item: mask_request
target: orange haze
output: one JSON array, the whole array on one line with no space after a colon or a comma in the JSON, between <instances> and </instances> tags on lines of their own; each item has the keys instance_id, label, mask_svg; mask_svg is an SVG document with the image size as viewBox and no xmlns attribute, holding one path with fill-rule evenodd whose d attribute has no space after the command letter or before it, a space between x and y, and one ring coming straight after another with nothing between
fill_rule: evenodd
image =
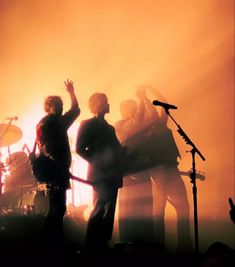
<instances>
[{"instance_id":1,"label":"orange haze","mask_svg":"<svg viewBox=\"0 0 235 267\"><path fill-rule=\"evenodd\" d=\"M179 108L171 112L173 116L197 146L206 159L204 163L197 155L196 160L197 169L205 172L206 180L197 182L198 190L199 234L202 250L214 241L219 240L228 244L235 248L235 228L229 217L228 196L235 200L234 179L234 0L200 0L196 1L180 0L175 1L163 0L118 0L66 0L38 0L34 1L0 0L0 23L1 33L0 52L1 60L0 64L1 108L0 117L1 123L7 123L4 118L14 116L20 117L13 124L19 127L23 133L21 140L10 146L11 153L20 150L25 142L32 149L35 136L35 125L43 115L43 102L46 95L55 94L62 96L66 110L69 106L69 99L66 93L63 82L66 78L73 79L82 112L70 131L71 148L74 153L74 144L79 121L90 116L87 106L88 97L94 92L101 91L107 93L111 107L111 111L107 118L109 122L113 123L120 118L119 107L120 102L127 98L135 97L135 86L145 83L154 87L170 102ZM169 125L173 132L182 155L180 169L186 171L191 168L190 154L185 152L190 148L177 133L175 125L169 121ZM187 187L191 210L192 230L193 236L193 206L190 180L186 176L184 180ZM171 218L174 214L170 208L167 217ZM5 156L8 148L2 147L2 152ZM73 158L77 157L73 152Z\"/></svg>"}]
</instances>

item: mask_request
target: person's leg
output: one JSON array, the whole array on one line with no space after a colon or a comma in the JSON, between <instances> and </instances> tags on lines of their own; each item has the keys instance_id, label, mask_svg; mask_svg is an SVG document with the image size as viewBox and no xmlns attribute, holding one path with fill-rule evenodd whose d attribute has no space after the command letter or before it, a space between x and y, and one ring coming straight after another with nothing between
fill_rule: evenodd
<instances>
[{"instance_id":1,"label":"person's leg","mask_svg":"<svg viewBox=\"0 0 235 267\"><path fill-rule=\"evenodd\" d=\"M119 234L119 238L121 242L128 242L129 240L130 220L131 215L132 217L132 193L132 184L129 184L125 181L129 181L130 179L129 177L125 177L123 187L119 190L118 205L118 220Z\"/></svg>"},{"instance_id":2,"label":"person's leg","mask_svg":"<svg viewBox=\"0 0 235 267\"><path fill-rule=\"evenodd\" d=\"M45 244L45 257L48 261L48 265L56 265L61 264L61 267L64 263L65 257L64 250L65 252L65 247L63 232L63 220L66 209L66 188L50 188L48 193L49 203L49 208L48 213L45 219L45 223L44 227L46 240Z\"/></svg>"},{"instance_id":3,"label":"person's leg","mask_svg":"<svg viewBox=\"0 0 235 267\"><path fill-rule=\"evenodd\" d=\"M105 211L103 219L103 224L104 238L104 242L106 242L112 239L112 237L114 221L116 206L117 196L118 192L118 188L116 187L107 187L106 190L106 199L105 208L104 206Z\"/></svg>"},{"instance_id":4,"label":"person's leg","mask_svg":"<svg viewBox=\"0 0 235 267\"><path fill-rule=\"evenodd\" d=\"M119 208L119 236L121 242L131 242L135 241L140 242L153 242L154 240L153 208L152 183L149 173L141 173L130 178L126 176L125 180L129 179L129 184L124 183L124 187L119 190L119 202L118 200Z\"/></svg>"},{"instance_id":5,"label":"person's leg","mask_svg":"<svg viewBox=\"0 0 235 267\"><path fill-rule=\"evenodd\" d=\"M160 243L165 244L165 222L164 220L166 203L167 199L166 190L167 190L166 185L166 178L165 173L163 168L159 168L157 169L151 173L152 182L153 196L153 211L154 223L155 237L155 241Z\"/></svg>"},{"instance_id":6,"label":"person's leg","mask_svg":"<svg viewBox=\"0 0 235 267\"><path fill-rule=\"evenodd\" d=\"M166 171L166 175L169 176L167 189L168 187L167 193L169 200L169 201L174 207L176 211L177 219L177 234L178 246L179 250L183 250L185 249L190 250L192 247L192 243L190 235L190 215L189 202L188 200L186 188L181 176L180 175L177 168L171 168Z\"/></svg>"},{"instance_id":7,"label":"person's leg","mask_svg":"<svg viewBox=\"0 0 235 267\"><path fill-rule=\"evenodd\" d=\"M87 226L86 239L86 246L88 250L93 250L99 247L100 241L103 238L102 223L103 218L104 214L104 202L102 199L102 194L100 190L100 188L93 187L93 209L90 215Z\"/></svg>"},{"instance_id":8,"label":"person's leg","mask_svg":"<svg viewBox=\"0 0 235 267\"><path fill-rule=\"evenodd\" d=\"M104 185L93 188L93 205L94 207L92 211L88 222L86 240L87 248L92 250L93 249L98 249L102 250L107 248L108 246L107 242L112 238L115 210L116 206L117 194L118 188L108 185Z\"/></svg>"},{"instance_id":9,"label":"person's leg","mask_svg":"<svg viewBox=\"0 0 235 267\"><path fill-rule=\"evenodd\" d=\"M48 213L45 219L45 233L47 238L51 239L51 241L63 240L63 219L66 209L66 189L62 188L57 188L51 187L48 192L49 202L49 208Z\"/></svg>"}]
</instances>

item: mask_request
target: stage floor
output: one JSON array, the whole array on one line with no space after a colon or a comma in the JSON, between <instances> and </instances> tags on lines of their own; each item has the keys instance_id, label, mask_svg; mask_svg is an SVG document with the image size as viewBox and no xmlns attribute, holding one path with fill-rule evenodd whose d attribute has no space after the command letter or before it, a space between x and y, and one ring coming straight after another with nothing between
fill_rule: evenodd
<instances>
[{"instance_id":1,"label":"stage floor","mask_svg":"<svg viewBox=\"0 0 235 267\"><path fill-rule=\"evenodd\" d=\"M87 252L84 245L85 233L85 221L74 220L68 216L65 217L64 224L64 233L65 239L63 244L50 244L46 242L43 236L43 228L44 216L40 215L29 216L17 215L0 216L0 262L12 267L14 263L18 266L79 266L89 266L95 264L99 266L174 266L201 267L206 255L202 254L197 255L193 252L189 253L176 253L168 252L162 245L155 243L116 243L111 246L109 250L102 252Z\"/></svg>"}]
</instances>

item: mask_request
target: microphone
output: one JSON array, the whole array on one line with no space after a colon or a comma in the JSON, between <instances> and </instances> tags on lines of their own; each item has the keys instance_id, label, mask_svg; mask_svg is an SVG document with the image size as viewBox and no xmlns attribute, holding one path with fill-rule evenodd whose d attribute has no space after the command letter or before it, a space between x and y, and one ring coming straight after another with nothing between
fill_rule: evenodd
<instances>
[{"instance_id":1,"label":"microphone","mask_svg":"<svg viewBox=\"0 0 235 267\"><path fill-rule=\"evenodd\" d=\"M151 103L156 106L160 106L168 110L169 109L177 109L177 107L173 105L161 102L157 100L155 100Z\"/></svg>"},{"instance_id":2,"label":"microphone","mask_svg":"<svg viewBox=\"0 0 235 267\"><path fill-rule=\"evenodd\" d=\"M6 120L18 120L18 117L16 116L12 117L8 117L4 119Z\"/></svg>"}]
</instances>

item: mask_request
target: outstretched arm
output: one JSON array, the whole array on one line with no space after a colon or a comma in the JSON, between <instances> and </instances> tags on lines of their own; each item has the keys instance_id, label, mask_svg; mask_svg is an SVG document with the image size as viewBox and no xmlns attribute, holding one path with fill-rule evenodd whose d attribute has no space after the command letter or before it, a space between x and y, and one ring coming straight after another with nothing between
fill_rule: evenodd
<instances>
[{"instance_id":1,"label":"outstretched arm","mask_svg":"<svg viewBox=\"0 0 235 267\"><path fill-rule=\"evenodd\" d=\"M156 90L156 89L149 85L145 85L143 86L147 93L149 92L150 93L154 96L154 98L167 103L167 101L160 92ZM167 125L168 116L164 109L162 108L160 109L159 110L159 118L162 123L166 125ZM151 103L150 103L151 105L153 104Z\"/></svg>"},{"instance_id":2,"label":"outstretched arm","mask_svg":"<svg viewBox=\"0 0 235 267\"><path fill-rule=\"evenodd\" d=\"M144 111L144 116L143 118L145 122L147 125L155 121L159 118L157 110L155 108L147 97L145 88L141 86L142 87L138 87L136 92L136 96L140 104L141 103L142 103Z\"/></svg>"},{"instance_id":3,"label":"outstretched arm","mask_svg":"<svg viewBox=\"0 0 235 267\"><path fill-rule=\"evenodd\" d=\"M66 87L67 92L70 94L71 104L71 109L79 109L78 102L76 96L74 92L74 88L73 83L72 81L67 79L64 83Z\"/></svg>"},{"instance_id":4,"label":"outstretched arm","mask_svg":"<svg viewBox=\"0 0 235 267\"><path fill-rule=\"evenodd\" d=\"M74 92L74 88L73 83L72 81L67 79L64 83L66 87L67 92L69 93L71 101L71 105L70 110L66 112L63 116L63 119L67 129L71 126L71 125L76 119L80 114L80 110L76 96Z\"/></svg>"}]
</instances>

